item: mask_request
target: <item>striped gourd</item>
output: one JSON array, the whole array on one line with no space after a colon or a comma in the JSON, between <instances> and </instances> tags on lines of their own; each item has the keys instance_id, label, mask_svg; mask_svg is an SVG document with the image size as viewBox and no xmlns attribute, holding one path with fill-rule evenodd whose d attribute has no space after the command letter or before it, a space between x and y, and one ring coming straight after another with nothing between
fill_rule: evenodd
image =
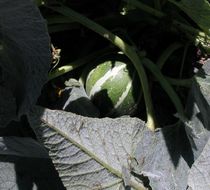
<instances>
[{"instance_id":1,"label":"striped gourd","mask_svg":"<svg viewBox=\"0 0 210 190\"><path fill-rule=\"evenodd\" d=\"M85 85L86 87L86 91L88 95L96 106L98 107L100 111L102 116L115 117L125 115L129 115L133 114L137 107L140 97L140 83L136 72L130 63L127 65L128 60L124 61L125 59L111 59L100 62L94 67L90 71L87 76Z\"/></svg>"}]
</instances>

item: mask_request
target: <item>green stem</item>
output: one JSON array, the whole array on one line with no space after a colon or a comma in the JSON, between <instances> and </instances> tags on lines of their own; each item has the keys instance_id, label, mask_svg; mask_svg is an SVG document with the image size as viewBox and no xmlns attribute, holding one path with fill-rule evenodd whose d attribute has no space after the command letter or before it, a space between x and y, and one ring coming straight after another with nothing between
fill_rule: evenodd
<instances>
[{"instance_id":1,"label":"green stem","mask_svg":"<svg viewBox=\"0 0 210 190\"><path fill-rule=\"evenodd\" d=\"M169 47L164 50L164 51L158 59L157 63L156 63L157 65L160 69L161 70L164 65L165 64L167 60L173 52L183 46L181 45L183 44L181 44L177 42L174 43L169 45Z\"/></svg>"},{"instance_id":2,"label":"green stem","mask_svg":"<svg viewBox=\"0 0 210 190\"><path fill-rule=\"evenodd\" d=\"M183 79L177 79L169 77L164 76L165 79L172 85L185 87L190 88L192 84L193 78Z\"/></svg>"},{"instance_id":3,"label":"green stem","mask_svg":"<svg viewBox=\"0 0 210 190\"><path fill-rule=\"evenodd\" d=\"M192 86L193 78L185 79L176 79L168 77L164 77L169 81L170 84L189 88Z\"/></svg>"},{"instance_id":4,"label":"green stem","mask_svg":"<svg viewBox=\"0 0 210 190\"><path fill-rule=\"evenodd\" d=\"M157 10L137 0L122 0L124 1L131 4L136 7L156 17L161 18L165 16L165 14L160 11Z\"/></svg>"},{"instance_id":5,"label":"green stem","mask_svg":"<svg viewBox=\"0 0 210 190\"><path fill-rule=\"evenodd\" d=\"M106 53L111 52L114 50L111 48L107 48L100 50L93 53L87 56L72 62L68 64L65 64L65 65L55 69L50 72L48 76L48 80L51 80L62 75L71 71L89 62L95 58L96 56L100 56L105 54Z\"/></svg>"},{"instance_id":6,"label":"green stem","mask_svg":"<svg viewBox=\"0 0 210 190\"><path fill-rule=\"evenodd\" d=\"M136 69L140 79L144 96L145 104L146 104L147 118L147 127L153 130L157 127L156 119L155 119L153 107L150 93L149 86L146 74L144 70L144 68L140 59L135 49L131 46L126 43L120 38L112 33L111 32L100 25L67 7L61 6L57 7L48 7L55 11L70 18L70 19L74 19L75 21L80 23L90 29L94 31L113 43L116 46L123 51L126 56L131 60L133 64Z\"/></svg>"},{"instance_id":7,"label":"green stem","mask_svg":"<svg viewBox=\"0 0 210 190\"><path fill-rule=\"evenodd\" d=\"M189 43L187 43L184 48L183 56L182 59L181 66L179 74L179 78L181 79L182 77L184 66L185 61L187 53L187 51L189 47Z\"/></svg>"},{"instance_id":8,"label":"green stem","mask_svg":"<svg viewBox=\"0 0 210 190\"><path fill-rule=\"evenodd\" d=\"M166 79L162 74L160 70L153 62L146 58L144 58L142 62L143 62L144 66L148 68L157 79L162 87L166 92L170 98L176 108L178 112L181 117L186 118L184 113L184 109L182 104L178 96L174 90Z\"/></svg>"},{"instance_id":9,"label":"green stem","mask_svg":"<svg viewBox=\"0 0 210 190\"><path fill-rule=\"evenodd\" d=\"M171 85L184 87L189 88L192 86L193 78L179 79L165 76L164 77ZM158 81L157 78L153 78L152 80L156 82Z\"/></svg>"}]
</instances>

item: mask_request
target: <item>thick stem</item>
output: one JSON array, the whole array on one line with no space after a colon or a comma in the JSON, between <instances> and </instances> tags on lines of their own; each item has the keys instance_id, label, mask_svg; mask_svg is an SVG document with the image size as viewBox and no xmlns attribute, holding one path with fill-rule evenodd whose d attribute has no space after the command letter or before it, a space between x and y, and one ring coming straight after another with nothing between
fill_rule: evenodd
<instances>
[{"instance_id":1,"label":"thick stem","mask_svg":"<svg viewBox=\"0 0 210 190\"><path fill-rule=\"evenodd\" d=\"M192 86L193 78L181 79L175 79L170 77L166 77L165 75L166 80L172 85L184 87L189 88Z\"/></svg>"}]
</instances>

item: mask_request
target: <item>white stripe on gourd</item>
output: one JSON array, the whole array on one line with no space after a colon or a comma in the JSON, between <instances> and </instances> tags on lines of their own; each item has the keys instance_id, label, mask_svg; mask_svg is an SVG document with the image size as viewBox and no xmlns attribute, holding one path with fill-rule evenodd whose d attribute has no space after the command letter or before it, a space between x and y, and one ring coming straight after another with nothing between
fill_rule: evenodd
<instances>
[{"instance_id":1,"label":"white stripe on gourd","mask_svg":"<svg viewBox=\"0 0 210 190\"><path fill-rule=\"evenodd\" d=\"M115 106L114 107L115 109L119 107L125 99L127 96L130 90L132 85L132 81L130 81L126 87L126 89L119 98L119 99Z\"/></svg>"},{"instance_id":2,"label":"white stripe on gourd","mask_svg":"<svg viewBox=\"0 0 210 190\"><path fill-rule=\"evenodd\" d=\"M132 82L131 80L126 87L125 91L121 94L123 95L119 97L119 99L114 107L115 109L119 107L125 99L127 96L131 88Z\"/></svg>"},{"instance_id":3,"label":"white stripe on gourd","mask_svg":"<svg viewBox=\"0 0 210 190\"><path fill-rule=\"evenodd\" d=\"M131 89L132 85L132 83L135 77L136 77L136 73L135 71L132 77L132 80L130 81L126 87L126 89L119 98L116 104L115 106L114 104L114 108L108 113L106 114L110 115L114 113L119 106L121 106L124 101L127 97ZM132 106L130 111L132 111L132 109L136 107L137 104L136 103L133 107Z\"/></svg>"},{"instance_id":4,"label":"white stripe on gourd","mask_svg":"<svg viewBox=\"0 0 210 190\"><path fill-rule=\"evenodd\" d=\"M112 70L110 70L102 77L95 83L90 91L89 96L90 98L95 94L101 90L103 84L109 79L110 79L111 76L112 78L112 79L123 69L127 66L124 64L122 65L120 65L113 68L110 69ZM94 69L93 72L91 72L88 78L90 78L92 73L93 75L94 73Z\"/></svg>"}]
</instances>

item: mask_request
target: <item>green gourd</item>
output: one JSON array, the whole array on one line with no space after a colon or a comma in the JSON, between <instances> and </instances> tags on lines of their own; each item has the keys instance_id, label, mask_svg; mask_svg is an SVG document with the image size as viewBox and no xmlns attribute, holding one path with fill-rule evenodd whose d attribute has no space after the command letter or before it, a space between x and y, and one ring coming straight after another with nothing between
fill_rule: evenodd
<instances>
[{"instance_id":1,"label":"green gourd","mask_svg":"<svg viewBox=\"0 0 210 190\"><path fill-rule=\"evenodd\" d=\"M141 88L137 73L133 66L125 56L118 54L114 55L106 56L99 60L91 66L89 66L86 78L85 86L87 94L92 101L99 109L101 113L101 116L116 117L127 115L132 115L136 111L139 101L141 97Z\"/></svg>"}]
</instances>

